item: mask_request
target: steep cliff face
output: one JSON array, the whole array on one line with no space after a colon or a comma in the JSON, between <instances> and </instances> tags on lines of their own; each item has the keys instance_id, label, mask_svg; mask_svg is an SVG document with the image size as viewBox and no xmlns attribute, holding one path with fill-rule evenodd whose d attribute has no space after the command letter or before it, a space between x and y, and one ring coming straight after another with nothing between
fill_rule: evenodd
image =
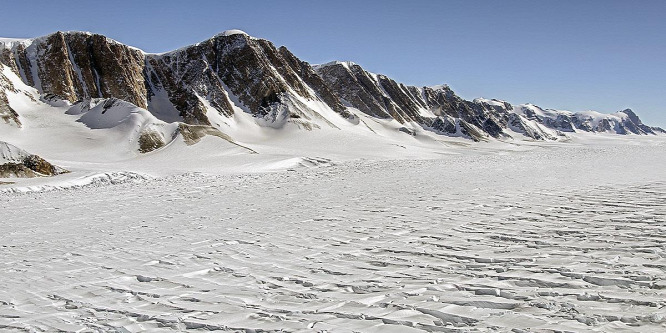
<instances>
[{"instance_id":1,"label":"steep cliff face","mask_svg":"<svg viewBox=\"0 0 666 333\"><path fill-rule=\"evenodd\" d=\"M347 119L352 116L347 109L336 92L329 87L324 80L320 77L309 63L302 61L293 55L286 47L283 46L279 48L279 52L283 59L291 68L307 85L314 90L318 97L335 111Z\"/></svg>"},{"instance_id":2,"label":"steep cliff face","mask_svg":"<svg viewBox=\"0 0 666 333\"><path fill-rule=\"evenodd\" d=\"M47 36L12 45L11 49L4 48L5 55L0 61L21 77L26 84L33 86L41 92L55 95L70 102L74 102L87 98L119 98L130 102L140 107L146 107L146 89L143 75L144 55L140 50L126 46L101 35L78 32L58 32Z\"/></svg>"},{"instance_id":3,"label":"steep cliff face","mask_svg":"<svg viewBox=\"0 0 666 333\"><path fill-rule=\"evenodd\" d=\"M224 32L200 43L162 54L148 54L100 35L81 32L59 32L43 37L27 40L0 40L0 119L14 126L21 126L20 116L10 105L7 93L17 92L10 75L44 95L77 104L99 98L123 100L148 111L156 118L166 123L181 122L195 126L219 127L240 112L251 114L259 125L280 128L290 123L308 129L334 125L330 117L355 121L355 112L401 124L403 132L414 135L419 128L443 135L466 137L477 141L489 138L504 139L520 134L536 140L554 140L569 133L582 131L593 132L648 134L662 133L662 129L647 126L629 109L608 116L591 112L576 113L543 109L529 104L515 106L503 101L491 99L466 100L456 95L448 86L428 87L407 86L384 75L371 73L351 62L334 62L313 67L297 58L285 47L276 48L271 42L235 30ZM142 150L148 150L164 144L147 133Z\"/></svg>"},{"instance_id":4,"label":"steep cliff face","mask_svg":"<svg viewBox=\"0 0 666 333\"><path fill-rule=\"evenodd\" d=\"M327 84L348 104L369 115L380 118L395 118L401 122L405 121L402 116L397 112L394 103L386 96L382 92L374 81L370 74L354 63L346 62L335 62L316 67L318 73Z\"/></svg>"},{"instance_id":5,"label":"steep cliff face","mask_svg":"<svg viewBox=\"0 0 666 333\"><path fill-rule=\"evenodd\" d=\"M447 86L433 87L421 87L407 86L397 82L383 75L367 72L359 65L349 62L334 62L315 67L317 71L327 84L346 102L351 106L370 116L387 119L394 119L401 123L414 122L442 134L467 136L475 140L481 139L488 135L497 138L505 136L502 128L506 128L509 113L512 109L511 105L507 103L499 107L482 101L466 101L459 97Z\"/></svg>"},{"instance_id":6,"label":"steep cliff face","mask_svg":"<svg viewBox=\"0 0 666 333\"><path fill-rule=\"evenodd\" d=\"M6 124L21 127L21 122L19 118L19 114L10 106L9 101L7 96L7 92L15 92L15 88L11 81L5 73L5 70L9 70L4 65L0 65L1 68L0 73L0 120Z\"/></svg>"},{"instance_id":7,"label":"steep cliff face","mask_svg":"<svg viewBox=\"0 0 666 333\"><path fill-rule=\"evenodd\" d=\"M159 92L164 91L173 105L188 124L211 124L206 116L206 103L223 116L232 117L235 106L257 117L265 120L275 128L294 118L310 120L321 117L316 110L307 106L303 101L317 101L343 116L348 116L347 111L338 99L315 73L308 64L299 60L285 49L277 50L272 43L265 40L253 38L242 32L226 32L210 39L186 48L160 55L148 55L147 60L147 77L150 83L151 95L149 101Z\"/></svg>"},{"instance_id":8,"label":"steep cliff face","mask_svg":"<svg viewBox=\"0 0 666 333\"><path fill-rule=\"evenodd\" d=\"M33 86L41 93L56 96L71 103L94 98L117 98L149 110L159 118L168 121L183 121L189 124L211 125L209 109L224 117L231 117L237 108L266 119L270 126L278 127L292 119L299 118L301 122L321 118L317 111L307 105L306 101L314 101L344 116L350 116L345 108L307 63L300 61L285 49L281 51L268 41L254 38L242 32L226 32L195 45L164 54L146 54L137 49L120 44L101 35L79 32L58 32L51 35L26 41L0 45L0 62L19 75L26 84Z\"/></svg>"}]
</instances>

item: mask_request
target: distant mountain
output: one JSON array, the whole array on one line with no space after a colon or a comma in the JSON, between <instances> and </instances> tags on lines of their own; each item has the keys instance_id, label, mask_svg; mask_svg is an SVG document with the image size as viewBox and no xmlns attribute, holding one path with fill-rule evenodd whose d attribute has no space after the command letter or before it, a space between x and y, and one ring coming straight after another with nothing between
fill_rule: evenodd
<instances>
[{"instance_id":1,"label":"distant mountain","mask_svg":"<svg viewBox=\"0 0 666 333\"><path fill-rule=\"evenodd\" d=\"M47 36L26 40L0 39L0 118L9 126L22 127L22 117L9 102L8 94L22 94L34 100L22 85L35 88L42 102L58 105L65 103L71 106L69 113L82 115L79 121L94 129L130 123L140 151L147 152L162 147L180 133L212 134L223 137L219 129L221 124L241 113L251 115L258 126L276 128L294 125L299 128L311 130L323 127L336 127L335 122L341 119L352 124L360 124L362 116L399 123L399 131L413 135L422 129L441 135L469 138L473 140L506 139L522 136L537 140L554 140L576 132L602 132L639 135L665 133L662 129L644 125L635 113L629 109L612 114L560 111L545 109L529 104L514 106L504 101L493 99L463 100L447 86L427 87L406 86L383 75L371 73L351 62L335 62L314 66L297 58L285 47L277 48L269 41L252 37L241 31L229 30L197 44L162 54L150 54L100 35L84 32L58 32ZM9 76L19 77L20 83Z\"/></svg>"},{"instance_id":2,"label":"distant mountain","mask_svg":"<svg viewBox=\"0 0 666 333\"><path fill-rule=\"evenodd\" d=\"M316 66L317 72L331 88L348 105L370 115L381 118L391 118L401 123L416 122L423 127L444 135L465 136L477 140L487 136L498 138L510 136L507 130L512 130L534 139L556 139L564 132L607 132L621 134L655 134L664 130L644 125L636 115L629 109L610 115L593 112L574 113L566 111L545 110L529 104L514 106L507 102L499 100L477 99L470 101L460 98L446 85L435 87L422 87L406 86L385 76L368 72L358 65L350 62L336 62Z\"/></svg>"}]
</instances>

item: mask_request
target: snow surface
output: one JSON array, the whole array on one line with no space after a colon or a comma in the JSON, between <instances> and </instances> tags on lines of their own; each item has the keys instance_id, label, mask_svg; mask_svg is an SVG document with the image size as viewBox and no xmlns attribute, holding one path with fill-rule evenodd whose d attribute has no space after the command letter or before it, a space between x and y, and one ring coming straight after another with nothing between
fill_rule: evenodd
<instances>
[{"instance_id":1,"label":"snow surface","mask_svg":"<svg viewBox=\"0 0 666 333\"><path fill-rule=\"evenodd\" d=\"M220 36L228 36L240 34L249 36L247 33L241 30L237 29L231 29L229 30L224 31L221 33L217 35Z\"/></svg>"},{"instance_id":2,"label":"snow surface","mask_svg":"<svg viewBox=\"0 0 666 333\"><path fill-rule=\"evenodd\" d=\"M503 107L505 102L500 100L495 99L477 98L473 100L476 103L485 103L489 105Z\"/></svg>"},{"instance_id":3,"label":"snow surface","mask_svg":"<svg viewBox=\"0 0 666 333\"><path fill-rule=\"evenodd\" d=\"M0 37L0 48L7 48L9 49L21 43L24 43L30 39L22 38L4 38Z\"/></svg>"},{"instance_id":4,"label":"snow surface","mask_svg":"<svg viewBox=\"0 0 666 333\"><path fill-rule=\"evenodd\" d=\"M316 64L311 66L316 70L320 68L336 65L341 65L347 69L348 70L353 66L357 64L351 61L330 61L330 62L322 64Z\"/></svg>"},{"instance_id":5,"label":"snow surface","mask_svg":"<svg viewBox=\"0 0 666 333\"><path fill-rule=\"evenodd\" d=\"M576 112L580 119L585 119L594 127L598 126L600 122L604 119L613 120L619 122L629 117L625 113L621 112L617 112L612 114L605 114L595 111L582 111L580 112Z\"/></svg>"},{"instance_id":6,"label":"snow surface","mask_svg":"<svg viewBox=\"0 0 666 333\"><path fill-rule=\"evenodd\" d=\"M0 43L5 43L20 42L28 39L26 38L8 38L0 37Z\"/></svg>"},{"instance_id":7,"label":"snow surface","mask_svg":"<svg viewBox=\"0 0 666 333\"><path fill-rule=\"evenodd\" d=\"M437 85L430 86L428 87L434 90L438 90L447 89L449 88L449 85L447 84L441 84Z\"/></svg>"},{"instance_id":8,"label":"snow surface","mask_svg":"<svg viewBox=\"0 0 666 333\"><path fill-rule=\"evenodd\" d=\"M0 323L3 330L160 332L189 329L247 331L273 330L300 331L424 332L433 331L621 331L664 332L665 325L666 289L663 239L666 235L666 170L654 166L666 164L665 141L642 136L614 142L590 136L584 144L540 146L523 151L469 149L437 159L341 160L316 159L292 161L303 165L291 171L228 174L188 173L109 185L104 182L65 190L0 194L3 216L0 261Z\"/></svg>"}]
</instances>

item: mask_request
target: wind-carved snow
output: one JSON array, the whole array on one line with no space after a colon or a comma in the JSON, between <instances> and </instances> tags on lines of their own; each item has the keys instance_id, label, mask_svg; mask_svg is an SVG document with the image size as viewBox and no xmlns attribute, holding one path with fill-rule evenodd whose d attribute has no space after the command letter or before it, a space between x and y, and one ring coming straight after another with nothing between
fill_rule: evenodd
<instances>
[{"instance_id":1,"label":"wind-carved snow","mask_svg":"<svg viewBox=\"0 0 666 333\"><path fill-rule=\"evenodd\" d=\"M4 189L0 189L0 193L20 193L43 192L57 191L79 189L91 187L97 187L130 183L140 183L155 178L148 175L134 172L121 171L119 172L107 172L87 175L71 179L57 181L51 184L44 184L28 186L11 187Z\"/></svg>"},{"instance_id":2,"label":"wind-carved snow","mask_svg":"<svg viewBox=\"0 0 666 333\"><path fill-rule=\"evenodd\" d=\"M318 167L271 173L219 175L192 173L114 185L35 193L0 193L3 216L0 261L0 328L4 330L45 331L168 331L193 329L243 331L375 331L379 332L548 331L622 331L663 332L666 328L666 283L663 239L666 235L666 169L654 167L666 163L664 140L643 140L583 145L561 145L520 152L469 150L440 159L330 162L325 159L311 159Z\"/></svg>"}]
</instances>

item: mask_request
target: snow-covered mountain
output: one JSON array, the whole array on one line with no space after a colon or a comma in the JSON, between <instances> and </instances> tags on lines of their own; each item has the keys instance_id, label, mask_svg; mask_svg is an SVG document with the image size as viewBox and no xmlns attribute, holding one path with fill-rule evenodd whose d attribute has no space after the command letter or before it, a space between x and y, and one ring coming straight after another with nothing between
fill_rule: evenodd
<instances>
[{"instance_id":1,"label":"snow-covered mountain","mask_svg":"<svg viewBox=\"0 0 666 333\"><path fill-rule=\"evenodd\" d=\"M31 112L36 108L50 107L66 114L89 129L108 131L109 142L120 142L130 150L146 153L159 149L180 138L190 144L207 135L214 135L236 145L236 139L257 133L263 137L277 134L267 129L331 129L347 131L356 128L366 128L376 134L368 122L387 124L389 130L414 136L429 135L467 138L475 141L497 139L557 140L575 132L602 132L622 134L650 134L665 133L662 129L645 125L630 109L611 114L549 110L529 104L515 105L496 99L463 100L447 86L425 87L407 86L381 74L374 74L351 62L335 62L313 66L297 58L285 47L276 48L270 41L252 37L239 30L229 30L197 44L162 54L147 53L97 34L82 32L60 32L32 39L0 39L0 128L23 128L26 119L43 117Z\"/></svg>"},{"instance_id":2,"label":"snow-covered mountain","mask_svg":"<svg viewBox=\"0 0 666 333\"><path fill-rule=\"evenodd\" d=\"M391 118L401 123L417 123L422 127L444 135L469 137L476 140L486 137L501 138L511 136L512 132L517 132L534 139L556 139L565 132L608 132L620 134L655 134L664 130L644 125L636 115L629 109L610 115L593 112L584 112L574 113L567 111L544 110L536 106L529 104L514 106L503 100L478 98L470 101L460 98L446 85L431 87L422 87L406 86L383 75L371 73L354 63L336 61L327 64L316 66L316 70L327 83L347 104L369 115L381 118Z\"/></svg>"},{"instance_id":3,"label":"snow-covered mountain","mask_svg":"<svg viewBox=\"0 0 666 333\"><path fill-rule=\"evenodd\" d=\"M116 98L148 110L159 119L169 122L179 121L195 125L210 125L221 117L228 118L237 112L247 112L255 116L265 126L280 127L289 121L310 128L325 123L320 108L349 117L348 111L309 66L296 58L284 48L278 50L268 41L251 37L239 31L227 31L200 43L164 54L148 54L100 35L81 32L61 32L35 39L0 43L2 64L21 77L23 82L37 89L39 93L58 97L72 103L94 98Z\"/></svg>"}]
</instances>

